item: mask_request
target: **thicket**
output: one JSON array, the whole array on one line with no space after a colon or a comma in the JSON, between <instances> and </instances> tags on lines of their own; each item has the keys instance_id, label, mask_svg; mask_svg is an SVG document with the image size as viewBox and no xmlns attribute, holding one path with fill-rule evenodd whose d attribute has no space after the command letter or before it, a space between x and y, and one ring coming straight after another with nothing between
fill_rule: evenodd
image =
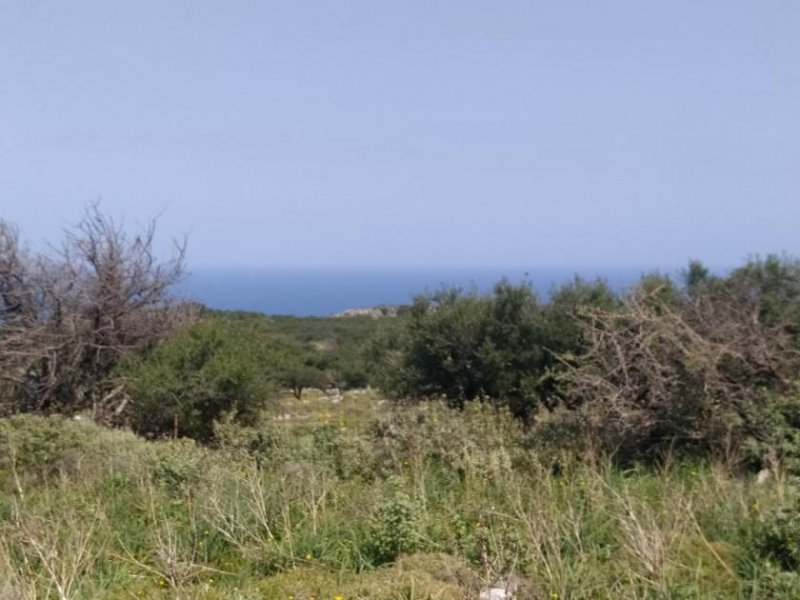
<instances>
[{"instance_id":1,"label":"thicket","mask_svg":"<svg viewBox=\"0 0 800 600\"><path fill-rule=\"evenodd\" d=\"M554 291L548 303L539 302L530 286L500 282L488 296L451 289L417 299L397 336L385 342L376 356L382 368L382 390L398 398L445 398L455 406L474 399L505 405L528 423L537 420L562 421L566 432L588 443L596 443L626 460L678 451L699 454L733 452L744 454L756 464L794 458L797 415L795 386L800 370L800 262L788 257L771 256L753 260L723 276L714 276L698 262L691 263L679 283L661 274L646 275L628 291L616 295L602 282L575 281Z\"/></svg>"},{"instance_id":2,"label":"thicket","mask_svg":"<svg viewBox=\"0 0 800 600\"><path fill-rule=\"evenodd\" d=\"M548 303L541 303L530 286L500 281L489 296L455 289L446 289L428 296L419 296L391 340L387 340L377 358L383 369L382 390L395 397L444 397L455 406L468 400L483 399L505 402L517 416L529 417L541 403L552 408L559 395L553 376L564 355L580 353L584 350L583 330L577 318L579 310L589 306L611 309L617 306L618 300L604 281L587 282L576 278L574 282L555 290Z\"/></svg>"},{"instance_id":3,"label":"thicket","mask_svg":"<svg viewBox=\"0 0 800 600\"><path fill-rule=\"evenodd\" d=\"M527 426L547 422L553 443L596 444L624 462L679 451L697 456L732 453L756 467L797 463L798 377L800 370L800 262L787 256L755 258L724 275L713 275L701 263L691 263L679 282L661 274L648 274L628 290L616 294L605 282L576 279L540 300L530 286L500 281L489 295L450 289L419 297L396 317L295 318L209 311L172 300L171 289L183 274L184 244L177 244L173 257L159 261L153 248L155 227L152 223L132 236L92 205L59 247L40 255L26 250L13 227L0 222L0 409L1 413L86 414L99 421L128 426L150 437L169 435L213 442L216 422L255 423L260 411L288 388L300 400L307 388L379 387L387 396L405 400L442 399L457 407L474 399L506 407Z\"/></svg>"},{"instance_id":4,"label":"thicket","mask_svg":"<svg viewBox=\"0 0 800 600\"><path fill-rule=\"evenodd\" d=\"M29 251L12 225L0 220L0 415L30 412L42 414L85 415L108 424L125 425L146 436L172 435L210 442L215 421L225 418L247 425L282 389L289 388L299 400L305 389L334 387L341 390L368 385L364 345L377 327L376 320L364 316L341 319L304 319L212 311L174 298L174 286L184 275L185 242L175 242L175 253L161 260L155 248L155 221L131 233L92 203L76 225L66 230L62 244L40 253Z\"/></svg>"},{"instance_id":5,"label":"thicket","mask_svg":"<svg viewBox=\"0 0 800 600\"><path fill-rule=\"evenodd\" d=\"M366 362L362 344L377 329L375 319L354 317L340 323L333 319L273 317L252 313L229 313L217 311L202 311L197 321L146 352L132 355L120 364L112 376L132 401L126 416L128 424L138 433L151 437L166 435L191 438L204 442L214 440L214 423L224 420L249 425L256 421L260 412L288 390L299 401L307 389L335 389L335 393L367 385Z\"/></svg>"},{"instance_id":6,"label":"thicket","mask_svg":"<svg viewBox=\"0 0 800 600\"><path fill-rule=\"evenodd\" d=\"M251 424L258 418L258 413L276 393L278 377L273 367L282 358L281 349L275 347L267 330L266 319L216 316L200 318L198 322L186 328L145 354L132 356L118 368L114 378L123 385L132 402L127 417L134 431L151 438L170 433L174 437L189 437L199 441L212 440L214 422L224 417L245 424Z\"/></svg>"},{"instance_id":7,"label":"thicket","mask_svg":"<svg viewBox=\"0 0 800 600\"><path fill-rule=\"evenodd\" d=\"M381 329L393 326L392 318L383 318L379 319L368 316L350 316L334 318L312 317L270 316L271 328L277 334L285 338L293 340L312 352L312 357L308 362L323 375L316 379L341 390L367 387L371 382L371 358L365 351L365 347Z\"/></svg>"}]
</instances>

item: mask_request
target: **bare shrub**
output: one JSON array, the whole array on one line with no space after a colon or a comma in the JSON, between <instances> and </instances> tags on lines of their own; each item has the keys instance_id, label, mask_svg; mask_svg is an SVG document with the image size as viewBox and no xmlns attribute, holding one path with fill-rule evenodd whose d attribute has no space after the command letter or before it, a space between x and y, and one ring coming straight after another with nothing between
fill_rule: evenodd
<instances>
[{"instance_id":1,"label":"bare shrub","mask_svg":"<svg viewBox=\"0 0 800 600\"><path fill-rule=\"evenodd\" d=\"M745 276L711 281L700 289L679 294L674 287L641 285L626 298L621 309L586 308L580 316L588 350L580 356L563 359L567 367L561 377L568 405L580 409L594 431L611 447L633 451L667 448L673 446L720 449L747 436L758 436L760 424L752 419L753 408L766 400L765 391L787 392L800 366L800 351L791 314L769 309L769 290L759 288Z\"/></svg>"},{"instance_id":2,"label":"bare shrub","mask_svg":"<svg viewBox=\"0 0 800 600\"><path fill-rule=\"evenodd\" d=\"M121 225L101 212L98 204L90 204L78 225L67 230L62 246L35 255L22 247L16 228L0 220L0 413L30 412L67 413L90 410L94 418L111 420L120 416L127 403L123 386L111 384L108 377L122 356L132 351L146 349L191 316L188 310L171 299L170 290L184 274L185 242L175 242L173 256L160 261L153 246L156 227L154 220L132 236Z\"/></svg>"},{"instance_id":3,"label":"bare shrub","mask_svg":"<svg viewBox=\"0 0 800 600\"><path fill-rule=\"evenodd\" d=\"M57 597L61 600L67 600L77 597L82 580L91 577L91 572L99 553L95 537L98 516L90 518L72 506L61 506L58 514L41 514L27 507L16 504L12 507L10 520L4 522L0 534L0 574L4 572L11 599L15 594L20 598Z\"/></svg>"}]
</instances>

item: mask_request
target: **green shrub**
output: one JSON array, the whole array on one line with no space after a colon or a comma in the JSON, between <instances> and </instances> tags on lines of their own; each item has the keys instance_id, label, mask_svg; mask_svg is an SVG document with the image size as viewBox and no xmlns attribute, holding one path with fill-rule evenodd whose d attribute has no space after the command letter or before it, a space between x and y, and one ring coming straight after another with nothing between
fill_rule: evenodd
<instances>
[{"instance_id":1,"label":"green shrub","mask_svg":"<svg viewBox=\"0 0 800 600\"><path fill-rule=\"evenodd\" d=\"M80 473L85 477L109 471L113 473L138 473L150 449L145 442L128 431L111 429L96 424L88 419L75 420L56 416L48 417L26 414L0 419L0 469L6 470L13 469L30 477L47 478L57 474L73 475Z\"/></svg>"},{"instance_id":2,"label":"green shrub","mask_svg":"<svg viewBox=\"0 0 800 600\"><path fill-rule=\"evenodd\" d=\"M383 473L394 472L407 468L415 475L420 475L423 465L433 466L463 480L481 481L501 478L510 471L513 465L525 460L522 443L523 433L521 425L507 409L478 401L466 403L462 409L449 408L443 403L431 402L397 408L387 416L374 421L371 432L377 466Z\"/></svg>"},{"instance_id":3,"label":"green shrub","mask_svg":"<svg viewBox=\"0 0 800 600\"><path fill-rule=\"evenodd\" d=\"M146 460L148 471L154 482L162 486L171 492L176 494L198 484L202 479L208 468L208 452L189 439L179 439L160 441L152 445L150 454Z\"/></svg>"},{"instance_id":4,"label":"green shrub","mask_svg":"<svg viewBox=\"0 0 800 600\"><path fill-rule=\"evenodd\" d=\"M753 533L753 549L757 557L768 560L786 571L795 571L800 570L800 499L794 493L789 503L783 503L766 511L756 522Z\"/></svg>"},{"instance_id":5,"label":"green shrub","mask_svg":"<svg viewBox=\"0 0 800 600\"><path fill-rule=\"evenodd\" d=\"M372 535L373 550L376 561L380 564L390 562L397 558L401 553L412 553L422 549L425 541L424 534L424 508L419 500L412 497L407 490L407 483L399 478L392 478L389 483L395 488L390 498L378 504L376 508L374 525Z\"/></svg>"},{"instance_id":6,"label":"green shrub","mask_svg":"<svg viewBox=\"0 0 800 600\"><path fill-rule=\"evenodd\" d=\"M795 391L784 395L774 394L765 394L763 400L757 404L749 406L746 415L748 435L745 443L746 457L756 468L778 466L791 475L800 475L800 384Z\"/></svg>"},{"instance_id":7,"label":"green shrub","mask_svg":"<svg viewBox=\"0 0 800 600\"><path fill-rule=\"evenodd\" d=\"M349 479L355 476L359 476L365 479L370 479L374 474L374 457L371 446L362 438L349 435L339 427L334 425L324 425L313 430L313 458L331 467L338 477L345 479Z\"/></svg>"},{"instance_id":8,"label":"green shrub","mask_svg":"<svg viewBox=\"0 0 800 600\"><path fill-rule=\"evenodd\" d=\"M456 289L417 298L410 312L404 339L406 343L402 351L403 363L400 367L404 381L398 382L401 389L417 397L445 396L451 402L460 405L469 400L489 397L507 399L518 412L525 413L535 404L535 389L529 384L530 376L541 371L545 355L539 317L539 307L533 290L527 285L516 286L504 281L496 285L493 295L489 297L463 293Z\"/></svg>"},{"instance_id":9,"label":"green shrub","mask_svg":"<svg viewBox=\"0 0 800 600\"><path fill-rule=\"evenodd\" d=\"M271 341L265 320L230 317L207 317L159 346L146 356L130 362L118 373L133 401L130 415L131 425L136 432L151 437L167 435L190 437L199 441L212 440L214 422L226 415L243 424L251 424L256 420L258 412L275 393L277 374L267 371L267 365L274 363L275 344Z\"/></svg>"},{"instance_id":10,"label":"green shrub","mask_svg":"<svg viewBox=\"0 0 800 600\"><path fill-rule=\"evenodd\" d=\"M308 458L305 448L297 444L287 430L273 424L263 422L253 426L241 426L228 417L217 422L214 427L216 444L223 451L232 455L233 460L239 461L253 459L257 466L265 468L274 468L291 461L302 461Z\"/></svg>"}]
</instances>

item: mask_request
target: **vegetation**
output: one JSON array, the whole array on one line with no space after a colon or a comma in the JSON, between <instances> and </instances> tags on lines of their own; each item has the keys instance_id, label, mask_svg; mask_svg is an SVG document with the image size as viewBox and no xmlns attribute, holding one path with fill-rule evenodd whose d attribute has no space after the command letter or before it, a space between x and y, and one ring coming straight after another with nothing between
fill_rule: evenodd
<instances>
[{"instance_id":1,"label":"vegetation","mask_svg":"<svg viewBox=\"0 0 800 600\"><path fill-rule=\"evenodd\" d=\"M216 316L202 319L161 344L146 355L133 357L120 367L116 376L133 402L128 417L133 430L149 437L157 437L168 432L174 436L189 437L199 441L209 441L213 436L213 423L224 416L243 424L252 424L269 397L276 392L276 377L268 368L283 358L282 349L271 346L265 319Z\"/></svg>"},{"instance_id":2,"label":"vegetation","mask_svg":"<svg viewBox=\"0 0 800 600\"><path fill-rule=\"evenodd\" d=\"M128 404L108 377L122 356L145 350L192 318L191 306L175 306L171 298L171 288L183 275L185 245L177 243L175 254L166 261L158 261L153 248L155 222L130 237L119 224L102 214L96 204L90 205L79 224L66 231L62 245L46 254L32 254L21 244L17 230L0 219L0 414L28 411L47 413L70 413L89 409L95 418L113 421Z\"/></svg>"},{"instance_id":3,"label":"vegetation","mask_svg":"<svg viewBox=\"0 0 800 600\"><path fill-rule=\"evenodd\" d=\"M133 355L120 364L113 378L131 400L131 407L126 414L130 426L138 433L151 437L167 434L208 442L214 437L213 423L224 418L245 425L253 424L261 409L276 402L281 390L290 391L298 401L306 390L333 388L338 392L367 384L362 343L378 326L374 319L355 318L342 321L310 318L268 317L259 314L204 311L197 321L150 351Z\"/></svg>"},{"instance_id":4,"label":"vegetation","mask_svg":"<svg viewBox=\"0 0 800 600\"><path fill-rule=\"evenodd\" d=\"M792 258L774 256L752 260L724 277L711 275L698 263L691 263L682 286L663 275L649 274L624 295L616 296L601 282L576 282L555 291L549 304L538 303L531 288L501 282L488 297L451 290L416 300L399 341L382 355L389 374L382 389L394 397L444 397L455 406L476 398L507 406L527 423L560 415L578 429L579 439L593 442L623 461L657 457L667 451L688 453L697 458L760 446L765 453L752 458L763 467L771 460L781 460L785 451L764 446L775 434L775 419L785 424L800 364L800 263ZM778 410L784 417L768 416Z\"/></svg>"},{"instance_id":5,"label":"vegetation","mask_svg":"<svg viewBox=\"0 0 800 600\"><path fill-rule=\"evenodd\" d=\"M183 271L183 246L161 263L153 251L154 226L132 237L92 205L59 251L36 256L25 249L12 226L0 226L0 598L279 598L285 600L474 598L501 579L516 589L515 598L800 598L800 262L789 257L754 258L726 275L714 275L699 262L690 263L681 281L651 273L625 293L615 293L602 281L575 280L540 300L529 286L500 281L487 296L451 288L416 299L413 305L386 317L299 318L213 311L172 301L169 290Z\"/></svg>"},{"instance_id":6,"label":"vegetation","mask_svg":"<svg viewBox=\"0 0 800 600\"><path fill-rule=\"evenodd\" d=\"M434 403L399 407L362 393L348 392L342 402L333 405L325 395L309 395L298 414L280 412L297 403L290 395L255 428L219 422L216 447L206 448L181 440L146 441L127 432L54 417L18 416L0 422L2 500L0 507L0 571L6 597L114 598L126 594L144 598L476 598L479 590L505 575L518 577L520 598L709 598L718 597L789 598L800 593L797 541L798 498L795 480L778 471L761 487L752 476L742 477L737 463L665 461L659 469L638 465L623 469L596 452L567 453L542 445L538 428L525 429L510 415L487 404L466 403L461 410Z\"/></svg>"},{"instance_id":7,"label":"vegetation","mask_svg":"<svg viewBox=\"0 0 800 600\"><path fill-rule=\"evenodd\" d=\"M397 397L444 397L456 405L475 399L491 399L507 403L517 416L528 417L542 404L551 408L558 397L551 377L563 354L581 352L584 347L581 326L577 319L579 311L591 307L616 307L617 300L603 281L591 283L576 279L573 283L556 290L549 304L541 305L532 289L526 285L516 285L503 281L496 285L492 294L486 297L453 289L417 298L400 333L402 341L392 349L394 361L386 366L391 371L382 387L384 391Z\"/></svg>"}]
</instances>

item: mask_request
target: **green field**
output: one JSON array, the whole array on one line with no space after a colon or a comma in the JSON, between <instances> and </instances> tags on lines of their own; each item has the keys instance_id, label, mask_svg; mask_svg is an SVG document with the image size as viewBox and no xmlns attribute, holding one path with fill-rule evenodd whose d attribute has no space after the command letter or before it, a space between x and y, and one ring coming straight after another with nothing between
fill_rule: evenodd
<instances>
[{"instance_id":1,"label":"green field","mask_svg":"<svg viewBox=\"0 0 800 600\"><path fill-rule=\"evenodd\" d=\"M797 489L778 472L759 486L751 474L741 474L735 461L690 463L665 459L658 468L635 465L624 469L588 447L580 455L553 451L503 412L486 405L468 404L464 410L452 410L436 403L401 407L381 401L374 392L355 390L338 402L315 390L299 401L289 395L263 414L257 427L218 424L216 446L203 448L188 440L146 441L123 430L109 430L83 420L21 416L0 421L0 598L89 598L444 599L477 598L481 589L506 575L519 578L518 598L787 598L800 596L800 521L796 518Z\"/></svg>"}]
</instances>

